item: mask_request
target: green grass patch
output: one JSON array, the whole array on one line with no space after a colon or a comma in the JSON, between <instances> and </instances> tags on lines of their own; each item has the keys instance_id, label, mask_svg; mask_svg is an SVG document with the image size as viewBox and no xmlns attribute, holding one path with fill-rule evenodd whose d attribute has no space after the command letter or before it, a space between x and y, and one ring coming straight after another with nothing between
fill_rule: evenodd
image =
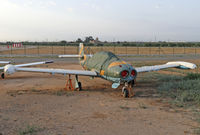
<instances>
[{"instance_id":1,"label":"green grass patch","mask_svg":"<svg viewBox=\"0 0 200 135\"><path fill-rule=\"evenodd\" d=\"M37 133L43 129L36 127L38 126L32 126L28 125L25 129L20 129L18 133L18 135L33 135Z\"/></svg>"},{"instance_id":2,"label":"green grass patch","mask_svg":"<svg viewBox=\"0 0 200 135\"><path fill-rule=\"evenodd\" d=\"M172 102L176 105L180 107L187 106L196 105L200 105L200 74L196 73L189 73L185 76L172 76L170 75L166 77L161 77L159 81L163 82L158 88L159 93L163 96L171 97L173 100Z\"/></svg>"}]
</instances>

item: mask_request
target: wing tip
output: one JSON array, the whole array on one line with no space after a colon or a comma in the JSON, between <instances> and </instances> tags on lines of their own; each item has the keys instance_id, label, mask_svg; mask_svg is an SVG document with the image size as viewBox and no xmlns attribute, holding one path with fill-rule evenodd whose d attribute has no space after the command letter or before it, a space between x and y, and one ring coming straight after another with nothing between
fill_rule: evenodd
<instances>
[{"instance_id":1,"label":"wing tip","mask_svg":"<svg viewBox=\"0 0 200 135\"><path fill-rule=\"evenodd\" d=\"M52 60L48 61L45 61L45 64L54 63L54 61Z\"/></svg>"}]
</instances>

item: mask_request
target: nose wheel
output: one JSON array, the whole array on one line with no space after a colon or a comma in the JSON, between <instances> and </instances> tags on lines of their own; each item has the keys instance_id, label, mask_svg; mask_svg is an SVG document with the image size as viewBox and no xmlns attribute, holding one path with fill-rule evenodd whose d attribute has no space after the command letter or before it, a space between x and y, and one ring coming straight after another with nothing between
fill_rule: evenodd
<instances>
[{"instance_id":1,"label":"nose wheel","mask_svg":"<svg viewBox=\"0 0 200 135\"><path fill-rule=\"evenodd\" d=\"M134 95L133 88L134 84L134 80L130 82L126 82L124 87L122 89L122 94L124 98L133 97Z\"/></svg>"},{"instance_id":2,"label":"nose wheel","mask_svg":"<svg viewBox=\"0 0 200 135\"><path fill-rule=\"evenodd\" d=\"M122 94L124 98L128 98L129 96L129 92L127 88L125 87L123 87L122 90Z\"/></svg>"}]
</instances>

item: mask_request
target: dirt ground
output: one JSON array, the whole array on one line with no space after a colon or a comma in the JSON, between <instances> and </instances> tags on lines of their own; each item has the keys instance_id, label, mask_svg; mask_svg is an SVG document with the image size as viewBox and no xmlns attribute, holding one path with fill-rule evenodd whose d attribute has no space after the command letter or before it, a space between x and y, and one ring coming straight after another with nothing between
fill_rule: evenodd
<instances>
[{"instance_id":1,"label":"dirt ground","mask_svg":"<svg viewBox=\"0 0 200 135\"><path fill-rule=\"evenodd\" d=\"M139 82L135 87L136 95L134 98L126 99L122 98L120 89L114 91L111 87L111 83L101 79L97 78L93 80L88 77L80 77L83 87L83 91L66 92L64 91L65 83L65 77L62 75L53 75L42 73L23 73L21 72L7 77L4 80L0 79L0 135L9 135L26 134L30 133L41 135L121 135L123 134L130 135L192 135L193 131L198 125L194 120L192 112L182 109L171 107L169 104L161 102L168 99L162 99L156 96L154 83ZM41 65L44 67L75 69L82 69L78 64L72 64L61 62L48 65Z\"/></svg>"}]
</instances>

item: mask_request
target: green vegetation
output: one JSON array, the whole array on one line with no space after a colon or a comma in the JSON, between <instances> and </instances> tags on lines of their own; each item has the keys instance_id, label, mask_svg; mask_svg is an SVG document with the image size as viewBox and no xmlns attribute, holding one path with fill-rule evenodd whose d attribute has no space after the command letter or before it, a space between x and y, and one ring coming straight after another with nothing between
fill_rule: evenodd
<instances>
[{"instance_id":1,"label":"green vegetation","mask_svg":"<svg viewBox=\"0 0 200 135\"><path fill-rule=\"evenodd\" d=\"M147 107L144 103L140 103L138 104L139 108L143 109L147 109Z\"/></svg>"},{"instance_id":2,"label":"green vegetation","mask_svg":"<svg viewBox=\"0 0 200 135\"><path fill-rule=\"evenodd\" d=\"M28 125L25 129L22 130L21 128L18 133L20 135L31 135L35 134L40 131L41 131L41 128L35 127L37 126L32 126Z\"/></svg>"},{"instance_id":3,"label":"green vegetation","mask_svg":"<svg viewBox=\"0 0 200 135\"><path fill-rule=\"evenodd\" d=\"M200 105L200 74L196 73L189 73L185 76L175 76L171 75L167 77L161 77L159 80L159 81L164 82L158 88L159 94L160 92L162 96L164 96L170 97L174 100L171 102L180 107L182 107L194 105Z\"/></svg>"}]
</instances>

